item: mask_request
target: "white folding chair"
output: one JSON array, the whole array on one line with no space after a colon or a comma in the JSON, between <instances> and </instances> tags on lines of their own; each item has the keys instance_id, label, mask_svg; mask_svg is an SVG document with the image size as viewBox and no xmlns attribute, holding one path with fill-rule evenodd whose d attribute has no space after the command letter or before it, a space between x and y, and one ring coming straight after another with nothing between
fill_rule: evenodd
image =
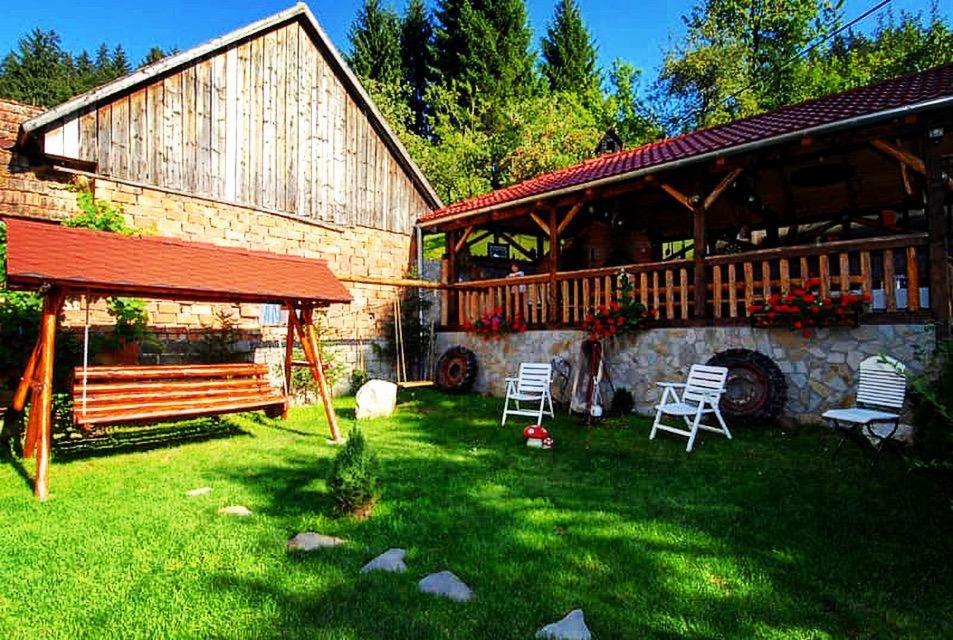
<instances>
[{"instance_id":1,"label":"white folding chair","mask_svg":"<svg viewBox=\"0 0 953 640\"><path fill-rule=\"evenodd\" d=\"M535 424L542 424L543 415L554 416L552 399L550 389L552 377L552 366L548 363L520 363L518 377L506 379L507 389L501 425L505 425L508 415L530 416L536 418ZM520 403L531 403L533 408L522 408ZM515 408L509 408L511 400Z\"/></svg>"},{"instance_id":2,"label":"white folding chair","mask_svg":"<svg viewBox=\"0 0 953 640\"><path fill-rule=\"evenodd\" d=\"M855 406L848 408L829 410L822 414L823 418L830 421L833 427L845 429L844 435L834 453L840 449L847 437L859 432L869 439L877 440L876 447L881 450L884 443L894 436L899 427L900 416L899 412L904 405L906 388L905 366L895 359L885 356L872 356L861 362L859 367L860 373ZM876 425L893 425L886 429L876 429Z\"/></svg>"},{"instance_id":3,"label":"white folding chair","mask_svg":"<svg viewBox=\"0 0 953 640\"><path fill-rule=\"evenodd\" d=\"M686 383L673 383L661 382L657 383L663 390L662 397L656 406L657 412L649 439L653 439L659 429L689 437L686 452L691 452L699 429L721 433L731 440L731 435L721 414L719 404L721 396L725 391L728 369L724 367L701 365L696 364L692 366ZM661 423L663 415L681 417L686 425L685 429ZM702 418L707 414L713 414L721 427L702 424Z\"/></svg>"}]
</instances>

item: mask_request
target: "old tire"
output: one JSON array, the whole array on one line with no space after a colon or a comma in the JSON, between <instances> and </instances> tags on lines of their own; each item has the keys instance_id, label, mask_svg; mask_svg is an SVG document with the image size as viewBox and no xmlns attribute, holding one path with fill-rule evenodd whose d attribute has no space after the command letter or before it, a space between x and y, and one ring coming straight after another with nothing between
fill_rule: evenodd
<instances>
[{"instance_id":1,"label":"old tire","mask_svg":"<svg viewBox=\"0 0 953 640\"><path fill-rule=\"evenodd\" d=\"M476 355L473 351L461 346L450 347L439 359L436 368L436 386L445 392L456 393L464 393L471 390L476 380L478 365Z\"/></svg>"},{"instance_id":2,"label":"old tire","mask_svg":"<svg viewBox=\"0 0 953 640\"><path fill-rule=\"evenodd\" d=\"M787 401L787 381L777 364L769 357L759 352L746 349L730 349L719 353L708 360L707 365L728 367L729 371L725 393L719 406L725 416L752 422L763 421L772 421L780 416Z\"/></svg>"}]
</instances>

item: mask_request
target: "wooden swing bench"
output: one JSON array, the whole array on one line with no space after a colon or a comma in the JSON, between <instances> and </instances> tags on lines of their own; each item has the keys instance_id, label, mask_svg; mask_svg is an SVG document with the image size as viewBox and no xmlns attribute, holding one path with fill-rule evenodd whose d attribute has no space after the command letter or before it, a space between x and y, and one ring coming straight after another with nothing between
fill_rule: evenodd
<instances>
[{"instance_id":1,"label":"wooden swing bench","mask_svg":"<svg viewBox=\"0 0 953 640\"><path fill-rule=\"evenodd\" d=\"M73 419L84 430L94 426L201 417L263 409L268 417L278 417L286 413L289 401L282 391L270 384L268 365L251 363L208 365L102 366L76 367L73 378Z\"/></svg>"}]
</instances>

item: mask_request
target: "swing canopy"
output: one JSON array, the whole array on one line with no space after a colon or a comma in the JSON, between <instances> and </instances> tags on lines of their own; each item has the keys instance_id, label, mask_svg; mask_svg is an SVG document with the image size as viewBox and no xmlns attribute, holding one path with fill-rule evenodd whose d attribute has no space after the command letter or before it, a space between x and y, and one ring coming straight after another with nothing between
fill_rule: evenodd
<instances>
[{"instance_id":1,"label":"swing canopy","mask_svg":"<svg viewBox=\"0 0 953 640\"><path fill-rule=\"evenodd\" d=\"M7 218L7 280L9 288L32 289L47 285L75 293L89 293L93 295L130 295L150 298L211 302L296 304L314 306L350 302L351 296L322 260L192 242L169 238L120 234L66 227L56 224Z\"/></svg>"}]
</instances>

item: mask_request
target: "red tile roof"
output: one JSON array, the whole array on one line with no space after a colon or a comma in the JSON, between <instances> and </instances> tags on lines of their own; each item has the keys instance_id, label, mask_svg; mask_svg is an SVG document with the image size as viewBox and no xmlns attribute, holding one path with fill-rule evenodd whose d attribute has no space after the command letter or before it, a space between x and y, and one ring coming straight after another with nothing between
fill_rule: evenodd
<instances>
[{"instance_id":1,"label":"red tile roof","mask_svg":"<svg viewBox=\"0 0 953 640\"><path fill-rule=\"evenodd\" d=\"M188 300L238 302L279 302L287 300L321 303L350 302L351 296L322 260L275 254L160 237L134 236L65 227L55 224L9 218L5 220L7 230L7 278L11 287L32 288L45 283L104 294L124 293L146 297Z\"/></svg>"},{"instance_id":2,"label":"red tile roof","mask_svg":"<svg viewBox=\"0 0 953 640\"><path fill-rule=\"evenodd\" d=\"M450 216L501 206L509 203L563 189L582 186L592 182L714 152L728 153L734 147L835 123L861 116L871 116L879 113L916 105L940 98L953 96L953 63L910 74L866 86L789 106L747 118L591 159L572 166L538 176L520 183L455 203L420 217L421 222L433 221Z\"/></svg>"}]
</instances>

